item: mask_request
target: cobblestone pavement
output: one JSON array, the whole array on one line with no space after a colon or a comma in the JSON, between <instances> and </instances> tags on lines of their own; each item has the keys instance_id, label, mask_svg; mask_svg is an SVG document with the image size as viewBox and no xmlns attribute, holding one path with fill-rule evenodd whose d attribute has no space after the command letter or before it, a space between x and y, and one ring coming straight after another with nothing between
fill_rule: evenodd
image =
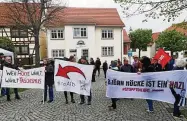
<instances>
[{"instance_id":1,"label":"cobblestone pavement","mask_svg":"<svg viewBox=\"0 0 187 121\"><path fill-rule=\"evenodd\" d=\"M146 100L136 100L122 99L117 102L117 111L108 111L108 107L111 103L111 101L105 97L105 87L104 78L100 77L102 78L97 78L97 82L93 83L92 88L93 96L92 105L88 106L89 105L79 105L79 96L75 94L75 98L76 102L75 104L70 103L65 105L65 102L63 92L55 92L55 101L50 104L46 103L41 105L42 95L42 90L28 90L20 94L22 99L23 100L15 100L12 94L12 102L7 102L5 97L0 98L0 121L186 121L185 119L181 119L175 118L166 110L168 104L154 101L154 105L155 109L154 113L146 113Z\"/></svg>"}]
</instances>

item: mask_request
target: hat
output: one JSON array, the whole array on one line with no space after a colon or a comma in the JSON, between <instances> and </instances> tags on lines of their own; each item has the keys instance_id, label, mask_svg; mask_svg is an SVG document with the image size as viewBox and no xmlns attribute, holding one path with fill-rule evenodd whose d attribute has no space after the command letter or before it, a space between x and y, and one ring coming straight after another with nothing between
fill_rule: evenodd
<instances>
[{"instance_id":1,"label":"hat","mask_svg":"<svg viewBox=\"0 0 187 121\"><path fill-rule=\"evenodd\" d=\"M135 58L138 58L138 56L136 55L132 56Z\"/></svg>"}]
</instances>

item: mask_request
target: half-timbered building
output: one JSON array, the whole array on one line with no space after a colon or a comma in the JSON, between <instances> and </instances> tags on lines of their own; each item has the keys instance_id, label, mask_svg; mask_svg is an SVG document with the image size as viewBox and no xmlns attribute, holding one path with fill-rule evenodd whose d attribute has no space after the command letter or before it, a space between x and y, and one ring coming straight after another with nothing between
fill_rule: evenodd
<instances>
[{"instance_id":1,"label":"half-timbered building","mask_svg":"<svg viewBox=\"0 0 187 121\"><path fill-rule=\"evenodd\" d=\"M21 65L30 65L34 63L35 51L34 52L35 43L34 38L28 29L24 29L24 26L22 29L18 28L8 19L11 19L7 16L9 15L11 11L7 8L7 3L0 3L0 37L7 37L12 40L12 41L15 46L15 52L16 62L20 64Z\"/></svg>"}]
</instances>

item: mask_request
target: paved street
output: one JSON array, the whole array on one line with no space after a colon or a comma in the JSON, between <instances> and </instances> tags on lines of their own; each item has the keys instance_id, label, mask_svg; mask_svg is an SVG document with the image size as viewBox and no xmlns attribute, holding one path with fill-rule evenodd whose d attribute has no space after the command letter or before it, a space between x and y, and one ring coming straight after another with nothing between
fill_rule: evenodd
<instances>
[{"instance_id":1,"label":"paved street","mask_svg":"<svg viewBox=\"0 0 187 121\"><path fill-rule=\"evenodd\" d=\"M55 92L55 101L50 104L47 103L43 105L39 102L42 100L42 90L28 90L20 94L22 99L23 100L15 100L12 94L12 101L7 103L6 98L0 98L0 121L178 121L179 119L173 118L171 114L166 110L167 103L154 102L155 109L154 113L146 113L146 100L136 100L122 99L117 102L117 111L109 111L107 107L111 104L110 100L105 97L105 89L104 78L100 77L102 78L97 78L97 82L93 84L93 98L91 106L85 105L78 105L79 100L79 96L77 94L75 99L76 103L74 104L70 103L66 105L65 102L63 92ZM181 119L179 121L185 121L185 119Z\"/></svg>"}]
</instances>

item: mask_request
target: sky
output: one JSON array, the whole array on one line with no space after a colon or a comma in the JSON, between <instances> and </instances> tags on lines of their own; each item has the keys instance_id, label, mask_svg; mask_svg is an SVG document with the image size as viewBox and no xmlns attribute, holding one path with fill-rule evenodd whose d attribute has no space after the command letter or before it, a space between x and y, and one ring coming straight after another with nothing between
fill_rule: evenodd
<instances>
[{"instance_id":1,"label":"sky","mask_svg":"<svg viewBox=\"0 0 187 121\"><path fill-rule=\"evenodd\" d=\"M122 12L122 9L119 4L113 2L115 1L112 0L66 0L66 2L67 6L72 7L94 7L105 8L117 8L118 12L119 12L120 16L126 27L125 28L128 32L130 27L134 30L139 28L148 29L152 29L154 33L155 32L160 32L171 26L174 23L179 23L187 19L187 15L184 14L184 13L174 21L170 22L163 21L163 19L158 19L154 20L152 19L148 19L148 22L143 22L141 21L145 19L145 16L143 15L134 16L129 18L125 18L125 17Z\"/></svg>"},{"instance_id":2,"label":"sky","mask_svg":"<svg viewBox=\"0 0 187 121\"><path fill-rule=\"evenodd\" d=\"M139 28L148 29L152 29L154 33L155 32L160 32L166 29L171 26L171 25L175 23L179 23L185 20L186 19L187 21L187 13L185 16L185 13L181 14L180 17L176 18L176 20L171 22L163 21L163 19L158 19L154 20L152 19L148 19L148 22L143 22L141 21L145 19L145 16L143 15L134 16L129 18L125 18L125 17L122 12L122 9L119 4L113 2L115 1L111 0L53 0L54 2L57 1L63 1L63 5L65 3L66 6L71 7L84 7L101 8L116 8L118 11L120 16L126 27L125 28L127 31L128 33L131 26L132 30L135 30ZM10 0L8 0L0 0L0 2L6 2Z\"/></svg>"}]
</instances>

